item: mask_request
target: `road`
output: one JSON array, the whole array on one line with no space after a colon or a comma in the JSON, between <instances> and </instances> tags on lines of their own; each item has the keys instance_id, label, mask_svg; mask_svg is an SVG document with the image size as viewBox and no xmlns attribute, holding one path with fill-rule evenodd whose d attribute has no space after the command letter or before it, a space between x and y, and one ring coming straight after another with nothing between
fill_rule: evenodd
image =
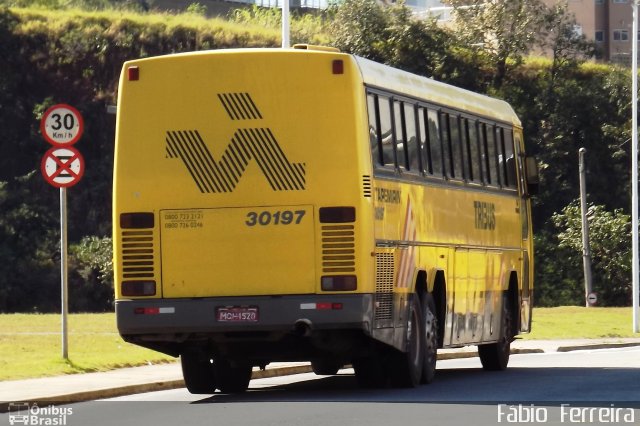
<instances>
[{"instance_id":1,"label":"road","mask_svg":"<svg viewBox=\"0 0 640 426\"><path fill-rule=\"evenodd\" d=\"M321 377L310 374L255 380L245 395L191 395L184 389L140 394L103 401L69 405L73 412L64 419L67 425L223 425L227 426L242 425L347 425L491 425L515 423L548 424L640 424L640 347L616 349L537 354L512 355L508 370L503 372L483 372L477 358L439 361L436 382L413 389L393 389L365 390L357 388L352 370L343 370L339 376ZM9 422L0 419L0 426Z\"/></svg>"}]
</instances>

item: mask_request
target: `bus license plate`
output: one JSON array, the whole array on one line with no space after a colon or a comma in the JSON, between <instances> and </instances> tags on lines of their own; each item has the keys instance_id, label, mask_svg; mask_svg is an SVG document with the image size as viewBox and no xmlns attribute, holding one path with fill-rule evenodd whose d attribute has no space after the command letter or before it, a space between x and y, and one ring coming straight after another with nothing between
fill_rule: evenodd
<instances>
[{"instance_id":1,"label":"bus license plate","mask_svg":"<svg viewBox=\"0 0 640 426\"><path fill-rule=\"evenodd\" d=\"M259 318L259 312L258 307L219 307L216 311L216 318L218 322L257 322Z\"/></svg>"}]
</instances>

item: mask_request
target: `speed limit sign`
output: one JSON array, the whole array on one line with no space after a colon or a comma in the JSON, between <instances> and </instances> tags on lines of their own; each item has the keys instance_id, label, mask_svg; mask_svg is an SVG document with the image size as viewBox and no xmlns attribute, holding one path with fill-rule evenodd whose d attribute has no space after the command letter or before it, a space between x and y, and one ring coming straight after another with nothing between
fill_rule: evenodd
<instances>
[{"instance_id":1,"label":"speed limit sign","mask_svg":"<svg viewBox=\"0 0 640 426\"><path fill-rule=\"evenodd\" d=\"M84 129L84 125L82 117L78 110L71 106L64 104L58 104L49 108L43 115L40 125L41 132L45 140L56 147L70 146L76 143L82 135Z\"/></svg>"}]
</instances>

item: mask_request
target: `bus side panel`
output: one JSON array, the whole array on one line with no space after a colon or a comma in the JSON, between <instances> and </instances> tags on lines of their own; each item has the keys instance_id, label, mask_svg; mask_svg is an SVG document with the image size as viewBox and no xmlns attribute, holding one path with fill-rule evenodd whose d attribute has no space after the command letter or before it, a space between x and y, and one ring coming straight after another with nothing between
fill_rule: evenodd
<instances>
[{"instance_id":1,"label":"bus side panel","mask_svg":"<svg viewBox=\"0 0 640 426\"><path fill-rule=\"evenodd\" d=\"M444 346L459 346L467 344L493 342L498 338L502 293L507 290L511 270L520 273L522 252L520 246L521 225L517 207L518 200L515 194L499 194L490 191L470 190L450 185L415 185L391 179L375 178L374 183L375 234L378 246L389 246L383 250L393 257L393 285L385 290L394 293L393 327L402 327L404 323L407 294L415 290L417 271L441 270L445 272L447 293L444 329ZM450 247L442 252L428 251L424 247ZM391 296L378 295L387 298Z\"/></svg>"}]
</instances>

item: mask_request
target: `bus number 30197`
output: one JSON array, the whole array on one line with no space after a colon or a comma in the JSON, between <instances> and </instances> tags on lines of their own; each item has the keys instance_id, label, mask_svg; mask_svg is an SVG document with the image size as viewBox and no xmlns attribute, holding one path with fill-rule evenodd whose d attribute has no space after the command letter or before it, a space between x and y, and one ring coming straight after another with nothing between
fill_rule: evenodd
<instances>
[{"instance_id":1,"label":"bus number 30197","mask_svg":"<svg viewBox=\"0 0 640 426\"><path fill-rule=\"evenodd\" d=\"M282 211L271 212L267 211L257 212L252 211L247 214L245 224L248 226L254 226L259 225L263 226L274 225L281 225L300 224L306 212L305 210L289 211L291 210L286 210Z\"/></svg>"}]
</instances>

